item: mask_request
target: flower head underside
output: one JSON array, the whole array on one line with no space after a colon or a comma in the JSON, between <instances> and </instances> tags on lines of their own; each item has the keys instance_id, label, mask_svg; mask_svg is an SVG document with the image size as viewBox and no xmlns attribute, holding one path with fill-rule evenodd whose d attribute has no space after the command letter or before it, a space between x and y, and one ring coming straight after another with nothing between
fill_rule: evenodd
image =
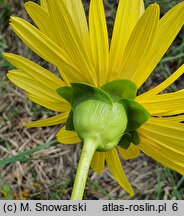
<instances>
[{"instance_id":1,"label":"flower head underside","mask_svg":"<svg viewBox=\"0 0 184 216\"><path fill-rule=\"evenodd\" d=\"M11 17L11 26L13 30L27 46L46 61L56 66L61 76L59 77L35 63L25 58L15 54L5 53L4 57L16 68L8 72L8 78L15 84L25 90L27 97L34 102L58 113L51 118L40 120L26 124L27 127L41 127L67 123L56 135L59 142L66 144L75 144L86 141L91 145L92 141L98 143L93 150L90 163L93 170L98 173L103 172L105 161L116 181L132 196L133 190L125 175L119 157L119 153L124 160L138 157L141 151L162 164L184 175L184 125L180 122L184 121L184 90L163 94L159 94L184 73L184 64L168 78L156 87L138 96L137 91L148 78L173 41L184 24L184 2L178 4L160 18L159 6L155 3L145 9L143 0L120 0L116 15L111 42L109 42L105 14L102 0L90 0L89 23L87 21L81 0L42 0L40 5L30 1L25 4L26 11L34 22L35 26L20 18Z\"/></svg>"}]
</instances>

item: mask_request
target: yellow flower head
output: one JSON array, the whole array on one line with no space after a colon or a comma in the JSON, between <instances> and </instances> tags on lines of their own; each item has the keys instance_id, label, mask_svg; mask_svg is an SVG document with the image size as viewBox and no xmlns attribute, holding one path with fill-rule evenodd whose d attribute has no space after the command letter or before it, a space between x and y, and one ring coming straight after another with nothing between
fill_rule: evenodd
<instances>
[{"instance_id":1,"label":"yellow flower head","mask_svg":"<svg viewBox=\"0 0 184 216\"><path fill-rule=\"evenodd\" d=\"M25 8L37 27L20 18L11 17L11 27L26 45L41 57L57 67L60 73L60 78L44 68L23 57L13 54L4 54L5 58L17 68L8 72L8 78L19 87L25 90L28 98L38 104L59 113L51 118L28 123L26 127L40 127L66 123L66 126L57 133L58 141L65 144L75 144L81 141L87 142L88 146L84 146L84 151L94 153L88 158L88 162L96 173L102 173L105 161L116 181L132 196L133 190L125 175L119 157L119 153L125 160L137 157L142 151L162 164L184 175L184 125L180 122L184 121L184 89L171 93L159 94L184 73L184 65L163 82L151 90L136 97L137 91L150 75L184 24L184 2L177 5L160 19L159 14L159 8L158 4L152 4L145 10L143 0L120 0L114 25L112 39L109 44L104 8L102 0L90 0L89 23L88 25L81 0L41 0L41 5L31 2L26 2ZM81 199L83 194L77 185L83 174L79 172L76 177L77 182L74 186L75 190L73 199ZM79 162L80 169L88 170L88 166ZM85 152L81 157L81 161L85 158ZM79 195L75 196L77 191Z\"/></svg>"}]
</instances>

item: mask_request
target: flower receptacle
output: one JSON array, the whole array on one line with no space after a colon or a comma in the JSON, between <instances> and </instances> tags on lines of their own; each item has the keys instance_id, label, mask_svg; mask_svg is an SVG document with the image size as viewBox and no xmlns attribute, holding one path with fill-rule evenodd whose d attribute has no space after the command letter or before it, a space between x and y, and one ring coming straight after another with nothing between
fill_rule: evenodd
<instances>
[{"instance_id":1,"label":"flower receptacle","mask_svg":"<svg viewBox=\"0 0 184 216\"><path fill-rule=\"evenodd\" d=\"M85 101L78 104L73 111L73 119L74 127L80 138L84 140L88 139L93 140L94 143L98 143L97 151L107 151L111 149L118 144L119 140L120 140L122 135L126 129L128 120L127 119L126 111L122 105L118 103L108 104L98 100L90 99Z\"/></svg>"}]
</instances>

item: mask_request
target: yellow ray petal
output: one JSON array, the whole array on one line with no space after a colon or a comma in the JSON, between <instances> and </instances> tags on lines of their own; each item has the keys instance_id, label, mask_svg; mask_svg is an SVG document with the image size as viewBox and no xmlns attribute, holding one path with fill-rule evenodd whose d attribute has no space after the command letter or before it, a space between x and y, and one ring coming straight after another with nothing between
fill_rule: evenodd
<instances>
[{"instance_id":1,"label":"yellow ray petal","mask_svg":"<svg viewBox=\"0 0 184 216\"><path fill-rule=\"evenodd\" d=\"M150 117L150 118L138 131L142 136L146 136L147 135L152 136L158 139L159 141L159 139L167 145L169 142L171 147L172 146L179 149L183 149L184 147L184 124L175 122L174 121L170 121L164 118L162 118Z\"/></svg>"},{"instance_id":2,"label":"yellow ray petal","mask_svg":"<svg viewBox=\"0 0 184 216\"><path fill-rule=\"evenodd\" d=\"M37 95L35 96L34 94L26 93L26 95L29 99L35 103L40 105L50 110L52 110L58 112L65 112L70 110L71 108L69 104L61 102L56 102L58 103L54 102L54 103L48 100L43 99L42 96L43 95Z\"/></svg>"},{"instance_id":3,"label":"yellow ray petal","mask_svg":"<svg viewBox=\"0 0 184 216\"><path fill-rule=\"evenodd\" d=\"M138 71L138 69L139 65L143 62L153 42L158 23L159 19L159 6L156 4L154 4L149 7L141 17L139 20L132 33L125 49L121 66L123 66L118 70L120 71L119 76L120 79L128 79L133 81L137 84L138 81L143 72L144 71Z\"/></svg>"},{"instance_id":4,"label":"yellow ray petal","mask_svg":"<svg viewBox=\"0 0 184 216\"><path fill-rule=\"evenodd\" d=\"M165 118L166 119L170 121L179 122L184 122L184 114L181 115L173 116Z\"/></svg>"},{"instance_id":5,"label":"yellow ray petal","mask_svg":"<svg viewBox=\"0 0 184 216\"><path fill-rule=\"evenodd\" d=\"M140 149L147 155L157 161L163 165L180 173L183 175L184 175L184 167L183 163L177 161L177 158L173 157L173 152L171 151L167 151L161 147L158 147L160 146L152 144L155 143L151 141L144 138L143 138L141 143L140 144ZM170 154L170 156L165 154L168 153Z\"/></svg>"},{"instance_id":6,"label":"yellow ray petal","mask_svg":"<svg viewBox=\"0 0 184 216\"><path fill-rule=\"evenodd\" d=\"M118 150L123 159L126 160L132 159L138 157L140 153L139 147L132 144L131 144L127 150L126 150L122 148L118 147Z\"/></svg>"},{"instance_id":7,"label":"yellow ray petal","mask_svg":"<svg viewBox=\"0 0 184 216\"><path fill-rule=\"evenodd\" d=\"M25 3L25 8L27 12L36 25L40 30L42 32L46 35L56 43L59 44L57 37L57 36L54 32L53 26L51 21L49 15L45 9L45 7L44 6L40 6L37 4L33 2L29 2Z\"/></svg>"},{"instance_id":8,"label":"yellow ray petal","mask_svg":"<svg viewBox=\"0 0 184 216\"><path fill-rule=\"evenodd\" d=\"M91 167L95 173L96 172L98 174L99 174L104 170L105 158L105 153L103 152L95 152L95 153L92 160L91 165Z\"/></svg>"},{"instance_id":9,"label":"yellow ray petal","mask_svg":"<svg viewBox=\"0 0 184 216\"><path fill-rule=\"evenodd\" d=\"M40 0L40 4L42 8L46 11L48 11L48 7L47 0Z\"/></svg>"},{"instance_id":10,"label":"yellow ray petal","mask_svg":"<svg viewBox=\"0 0 184 216\"><path fill-rule=\"evenodd\" d=\"M179 90L179 91L171 93L162 94L150 96L149 99L147 96L146 100L142 101L137 100L140 103L148 110L151 115L165 116L181 114L184 113L184 90Z\"/></svg>"},{"instance_id":11,"label":"yellow ray petal","mask_svg":"<svg viewBox=\"0 0 184 216\"><path fill-rule=\"evenodd\" d=\"M77 144L81 142L81 141L76 132L75 131L71 131L65 130L65 127L64 127L60 130L59 131L56 136L58 141L61 143L66 144Z\"/></svg>"},{"instance_id":12,"label":"yellow ray petal","mask_svg":"<svg viewBox=\"0 0 184 216\"><path fill-rule=\"evenodd\" d=\"M160 19L158 26L152 46L151 46L149 51L142 62L143 63L139 66L137 74L141 74L143 76L140 76L136 83L139 88L145 81L156 66L171 44L182 27L184 23L184 18L183 20L184 14L184 2L181 2L181 3L172 8L169 12Z\"/></svg>"},{"instance_id":13,"label":"yellow ray petal","mask_svg":"<svg viewBox=\"0 0 184 216\"><path fill-rule=\"evenodd\" d=\"M119 3L116 16L115 21L112 38L110 50L109 71L109 80L111 80L115 79L115 75L113 74L119 73L119 68L123 68L122 67L121 65L124 51L130 36L138 20L143 13L144 11L144 4L143 0L120 0Z\"/></svg>"},{"instance_id":14,"label":"yellow ray petal","mask_svg":"<svg viewBox=\"0 0 184 216\"><path fill-rule=\"evenodd\" d=\"M87 22L85 13L82 2L81 0L65 0L66 4L71 16L79 35L83 42L87 51L89 51L89 34Z\"/></svg>"},{"instance_id":15,"label":"yellow ray petal","mask_svg":"<svg viewBox=\"0 0 184 216\"><path fill-rule=\"evenodd\" d=\"M91 47L92 61L95 69L96 75L97 73L98 85L100 86L106 83L107 76L108 70L108 60L109 54L108 56L109 51L108 42L108 35L106 21L104 9L102 0L91 0L90 4L89 15L89 19L90 37Z\"/></svg>"},{"instance_id":16,"label":"yellow ray petal","mask_svg":"<svg viewBox=\"0 0 184 216\"><path fill-rule=\"evenodd\" d=\"M164 153L166 157L170 158L170 155L172 155L173 161L173 163L179 164L184 166L184 154L183 150L184 150L183 148L181 149L171 145L169 142L165 143L165 141L164 141L160 138L153 137L149 135L147 135L145 139L144 137L143 140L149 139L152 143L152 147L153 147L158 150L159 150L163 153Z\"/></svg>"},{"instance_id":17,"label":"yellow ray petal","mask_svg":"<svg viewBox=\"0 0 184 216\"><path fill-rule=\"evenodd\" d=\"M35 63L21 56L13 54L8 53L4 53L3 56L7 60L18 69L24 72L24 74L25 74L29 75L27 76L34 79L54 90L54 91L59 88L66 85L63 81L49 71Z\"/></svg>"},{"instance_id":18,"label":"yellow ray petal","mask_svg":"<svg viewBox=\"0 0 184 216\"><path fill-rule=\"evenodd\" d=\"M150 96L155 95L161 92L169 86L181 76L184 72L184 65L183 65L178 69L176 70L178 71L176 71L168 78L160 84L154 88L142 94L137 97L137 100L142 101L149 99Z\"/></svg>"},{"instance_id":19,"label":"yellow ray petal","mask_svg":"<svg viewBox=\"0 0 184 216\"><path fill-rule=\"evenodd\" d=\"M63 0L59 0L51 1L53 0L48 0L49 12L51 18L56 32L60 37L60 40L63 48L72 62L73 62L80 71L77 73L81 73L84 76L88 83L95 84L96 86L96 74L95 74L93 66L90 60L89 55L86 50L84 45L77 31L73 21L67 8Z\"/></svg>"},{"instance_id":20,"label":"yellow ray petal","mask_svg":"<svg viewBox=\"0 0 184 216\"><path fill-rule=\"evenodd\" d=\"M154 136L146 135L147 134L143 132L142 136L141 137L141 142L139 145L140 149L146 154L165 166L170 168L184 175L184 148L178 153L177 147L171 147L169 142L165 142L164 137L163 137L162 141L161 139Z\"/></svg>"},{"instance_id":21,"label":"yellow ray petal","mask_svg":"<svg viewBox=\"0 0 184 216\"><path fill-rule=\"evenodd\" d=\"M28 123L24 124L24 126L29 128L36 127L43 127L56 125L64 123L68 117L68 114L70 113L66 112L65 113L59 114L46 119L42 119L37 121L35 121Z\"/></svg>"},{"instance_id":22,"label":"yellow ray petal","mask_svg":"<svg viewBox=\"0 0 184 216\"><path fill-rule=\"evenodd\" d=\"M123 170L122 165L119 158L117 151L114 147L111 151L109 151L105 152L106 161L109 168L116 181L120 184L120 186L124 189L132 196L134 195L134 192L130 184L127 179Z\"/></svg>"},{"instance_id":23,"label":"yellow ray petal","mask_svg":"<svg viewBox=\"0 0 184 216\"><path fill-rule=\"evenodd\" d=\"M41 97L46 100L50 101L54 103L58 103L59 102L68 104L67 103L62 97L61 97L56 93L57 92L45 84L33 78L21 71L17 69L18 70L11 70L7 75L10 80L19 87L26 91L27 92L35 95L36 96Z\"/></svg>"},{"instance_id":24,"label":"yellow ray petal","mask_svg":"<svg viewBox=\"0 0 184 216\"><path fill-rule=\"evenodd\" d=\"M70 81L87 82L84 75L80 73L80 71L69 61L66 57L66 53L43 33L26 21L20 18L15 17L11 17L11 24L12 28L14 31L21 39L25 44L41 57L47 61L57 66L64 74L65 71L65 75Z\"/></svg>"}]
</instances>

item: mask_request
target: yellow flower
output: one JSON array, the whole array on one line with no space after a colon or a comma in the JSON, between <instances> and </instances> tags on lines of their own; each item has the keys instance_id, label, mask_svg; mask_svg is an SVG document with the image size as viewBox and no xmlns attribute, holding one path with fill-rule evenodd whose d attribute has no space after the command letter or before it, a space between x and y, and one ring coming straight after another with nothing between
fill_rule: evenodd
<instances>
[{"instance_id":1,"label":"yellow flower","mask_svg":"<svg viewBox=\"0 0 184 216\"><path fill-rule=\"evenodd\" d=\"M67 120L71 105L64 99L57 94L56 90L75 82L83 82L94 86L99 87L113 80L129 80L135 83L138 90L150 75L184 24L184 2L177 5L160 19L159 14L159 6L156 4L151 5L145 10L143 0L120 0L115 21L111 43L109 44L108 35L103 4L102 0L91 0L89 12L89 26L88 26L81 0L41 0L41 5L29 2L25 4L25 8L37 27L20 18L15 17L11 17L11 26L14 31L28 47L44 59L57 67L61 75L62 79L53 74L44 68L20 56L13 54L4 54L4 56L10 63L14 65L17 69L9 71L8 78L19 87L25 90L28 98L34 102L49 109L60 113L50 118L33 122L26 125L28 127L38 127L49 126L63 123ZM137 157L142 151L165 166L175 170L184 176L184 125L180 122L184 121L184 89L173 93L159 94L176 80L184 71L184 64L176 72L158 86L136 97L136 101L144 107L150 114L150 118L137 130L140 140L139 146L131 143L127 150L118 146L109 151L103 152L96 151L92 160L91 165L92 169L97 173L101 173L104 168L105 161L117 182L131 195L133 195L133 190L128 181L122 168L118 153L126 160ZM58 141L65 144L75 144L81 142L76 132L67 130L63 127L57 134Z\"/></svg>"}]
</instances>

